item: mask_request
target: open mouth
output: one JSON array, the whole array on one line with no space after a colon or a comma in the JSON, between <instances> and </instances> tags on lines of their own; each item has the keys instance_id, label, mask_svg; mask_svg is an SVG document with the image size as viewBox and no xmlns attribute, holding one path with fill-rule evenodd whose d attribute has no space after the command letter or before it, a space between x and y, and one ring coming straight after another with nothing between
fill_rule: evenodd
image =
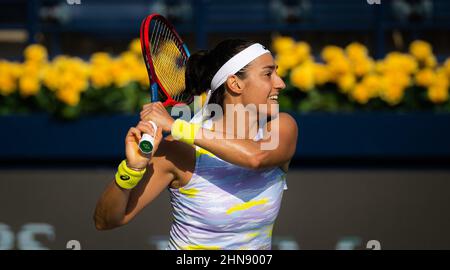
<instances>
[{"instance_id":1,"label":"open mouth","mask_svg":"<svg viewBox=\"0 0 450 270\"><path fill-rule=\"evenodd\" d=\"M273 95L269 96L269 100L279 101L278 100L278 93L277 95Z\"/></svg>"}]
</instances>

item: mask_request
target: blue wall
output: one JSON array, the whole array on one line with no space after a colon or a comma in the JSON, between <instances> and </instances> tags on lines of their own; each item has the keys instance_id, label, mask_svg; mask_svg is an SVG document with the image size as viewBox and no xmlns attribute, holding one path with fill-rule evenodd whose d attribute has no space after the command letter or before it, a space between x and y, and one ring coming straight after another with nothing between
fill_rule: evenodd
<instances>
[{"instance_id":1,"label":"blue wall","mask_svg":"<svg viewBox=\"0 0 450 270\"><path fill-rule=\"evenodd\" d=\"M409 114L391 113L366 113L350 114L310 113L308 114L293 114L299 126L299 137L295 157L303 159L364 158L450 158L450 114L418 113ZM123 115L90 117L68 122L57 120L46 115L24 116L0 116L0 125L2 129L0 136L0 159L8 160L25 158L50 159L62 160L67 159L85 159L89 160L114 159L121 159L124 155L124 139L128 129L139 121L138 115Z\"/></svg>"}]
</instances>

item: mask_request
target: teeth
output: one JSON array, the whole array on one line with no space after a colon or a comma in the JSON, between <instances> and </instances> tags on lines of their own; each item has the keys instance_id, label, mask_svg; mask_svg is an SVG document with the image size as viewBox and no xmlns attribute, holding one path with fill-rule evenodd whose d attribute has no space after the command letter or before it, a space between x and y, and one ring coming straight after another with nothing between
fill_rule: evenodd
<instances>
[{"instance_id":1,"label":"teeth","mask_svg":"<svg viewBox=\"0 0 450 270\"><path fill-rule=\"evenodd\" d=\"M278 95L273 95L275 96L270 96L269 99L274 100L278 100Z\"/></svg>"}]
</instances>

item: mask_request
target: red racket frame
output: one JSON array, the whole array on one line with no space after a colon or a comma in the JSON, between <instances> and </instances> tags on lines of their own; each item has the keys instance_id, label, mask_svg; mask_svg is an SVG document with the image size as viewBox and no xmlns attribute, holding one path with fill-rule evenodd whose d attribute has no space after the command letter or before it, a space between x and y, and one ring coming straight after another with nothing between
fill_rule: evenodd
<instances>
[{"instance_id":1,"label":"red racket frame","mask_svg":"<svg viewBox=\"0 0 450 270\"><path fill-rule=\"evenodd\" d=\"M157 20L165 24L174 35L177 39L178 43L177 46L185 57L189 59L189 53L185 49L185 45L181 38L176 31L173 25L165 18L162 15L154 13L149 15L142 21L140 31L140 38L142 50L146 64L147 71L149 76L150 86L152 85L152 82L156 82L160 89L167 99L163 102L163 106L167 107L168 106L184 105L185 103L174 100L168 93L157 76L154 69L150 47L149 33L149 29L152 21Z\"/></svg>"}]
</instances>

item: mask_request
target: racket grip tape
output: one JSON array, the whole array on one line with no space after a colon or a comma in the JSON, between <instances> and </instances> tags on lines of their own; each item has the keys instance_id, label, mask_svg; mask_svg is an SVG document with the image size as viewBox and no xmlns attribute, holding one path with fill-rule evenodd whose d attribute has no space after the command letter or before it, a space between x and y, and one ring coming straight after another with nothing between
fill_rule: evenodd
<instances>
[{"instance_id":1,"label":"racket grip tape","mask_svg":"<svg viewBox=\"0 0 450 270\"><path fill-rule=\"evenodd\" d=\"M152 121L149 121L150 125L151 123L154 129L154 134L152 135L145 133L142 136L139 142L139 148L141 152L145 154L149 154L152 153L154 146L154 138L156 134L157 129L157 125Z\"/></svg>"}]
</instances>

